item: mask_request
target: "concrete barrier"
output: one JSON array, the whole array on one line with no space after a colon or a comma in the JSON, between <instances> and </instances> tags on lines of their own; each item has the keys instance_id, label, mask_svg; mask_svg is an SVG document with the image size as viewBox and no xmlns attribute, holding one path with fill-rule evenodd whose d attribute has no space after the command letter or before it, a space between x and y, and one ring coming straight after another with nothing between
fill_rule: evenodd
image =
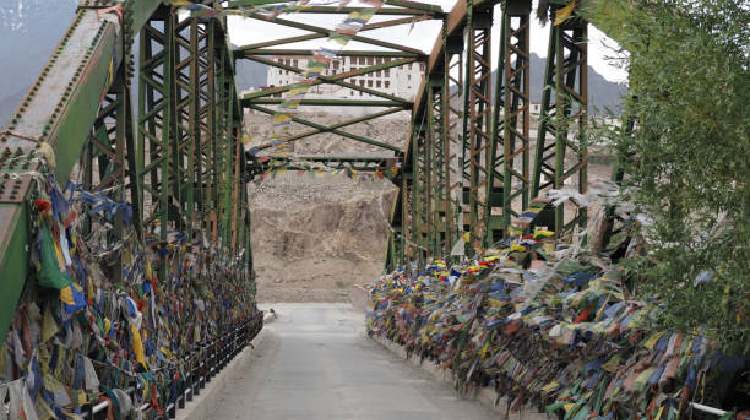
<instances>
[{"instance_id":1,"label":"concrete barrier","mask_svg":"<svg viewBox=\"0 0 750 420\"><path fill-rule=\"evenodd\" d=\"M371 303L369 295L369 291L362 286L355 284L353 286L351 296L352 306L354 310L360 312L364 312L371 307Z\"/></svg>"},{"instance_id":2,"label":"concrete barrier","mask_svg":"<svg viewBox=\"0 0 750 420\"><path fill-rule=\"evenodd\" d=\"M511 420L556 420L557 415L546 413L539 413L537 408L529 406L523 407L517 412L513 413L509 413L507 398L503 397L498 397L493 388L472 386L467 395L462 396L464 399L473 400L486 407L501 414L501 418ZM413 365L427 372L436 380L440 382L446 382L455 386L455 380L452 375L452 371L448 369L442 369L434 362L427 359L420 362L420 358L416 356L412 356L409 360ZM382 336L374 336L373 339L385 348L403 359L407 359L408 355L404 347Z\"/></svg>"}]
</instances>

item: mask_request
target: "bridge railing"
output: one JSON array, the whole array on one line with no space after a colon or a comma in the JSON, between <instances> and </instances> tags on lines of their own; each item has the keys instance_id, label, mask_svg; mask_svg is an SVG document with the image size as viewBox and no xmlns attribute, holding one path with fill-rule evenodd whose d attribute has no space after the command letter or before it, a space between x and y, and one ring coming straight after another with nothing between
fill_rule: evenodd
<instances>
[{"instance_id":1,"label":"bridge railing","mask_svg":"<svg viewBox=\"0 0 750 420\"><path fill-rule=\"evenodd\" d=\"M169 386L177 389L175 401L169 403L160 414L149 402L131 410L144 413L154 419L170 419L175 418L177 409L184 409L186 403L191 401L200 394L207 384L237 356L242 350L246 348L262 329L263 318L261 313L257 317L221 335L199 344L182 359L183 364L190 366L185 377L173 381ZM86 410L81 415L84 419L107 420L107 411L113 403L108 400L82 407ZM125 390L132 402L137 401L136 393L143 390L134 382ZM172 377L178 371L171 369ZM139 418L130 415L126 418Z\"/></svg>"}]
</instances>

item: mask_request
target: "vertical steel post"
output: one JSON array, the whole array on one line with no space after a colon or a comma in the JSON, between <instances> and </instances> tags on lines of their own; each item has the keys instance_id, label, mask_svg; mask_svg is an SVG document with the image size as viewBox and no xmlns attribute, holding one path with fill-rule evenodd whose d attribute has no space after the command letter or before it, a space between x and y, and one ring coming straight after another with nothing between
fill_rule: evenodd
<instances>
[{"instance_id":1,"label":"vertical steel post","mask_svg":"<svg viewBox=\"0 0 750 420\"><path fill-rule=\"evenodd\" d=\"M529 14L531 7L531 2L527 0L519 0L508 4L508 32L505 66L506 89L505 136L505 190L509 192L505 196L504 209L505 227L510 223L510 216L515 214L511 206L511 201L517 197L521 198L521 209L525 209L528 204L528 193L529 175L528 171L529 157L529 71Z\"/></svg>"},{"instance_id":2,"label":"vertical steel post","mask_svg":"<svg viewBox=\"0 0 750 420\"><path fill-rule=\"evenodd\" d=\"M549 51L545 73L545 87L542 100L531 196L538 197L543 189L550 187L562 189L567 179L576 179L578 193L587 193L587 149L586 142L587 110L587 22L578 16L574 15L559 25L551 27ZM575 215L567 216L565 212L566 204L562 204L553 210L553 216L547 209L538 219L542 223L549 223L559 237L565 236L576 224L585 230L587 221L585 207L578 207ZM568 148L572 151L573 159L565 158ZM573 126L575 130L575 136L570 139L569 130ZM552 18L558 6L552 6ZM547 133L553 134L554 140L548 138Z\"/></svg>"},{"instance_id":3,"label":"vertical steel post","mask_svg":"<svg viewBox=\"0 0 750 420\"><path fill-rule=\"evenodd\" d=\"M487 225L487 216L482 209L482 201L488 199L481 194L482 186L487 180L489 153L489 147L491 142L490 129L490 94L491 80L490 56L492 13L492 8L481 10L469 2L467 6L467 27L466 100L465 118L464 122L467 148L469 155L469 192L468 196L471 242L481 241L483 233Z\"/></svg>"},{"instance_id":4,"label":"vertical steel post","mask_svg":"<svg viewBox=\"0 0 750 420\"><path fill-rule=\"evenodd\" d=\"M448 196L451 201L449 211L452 211L450 222L451 239L449 242L452 250L455 241L459 239L464 231L463 208L464 156L464 137L458 123L463 124L464 111L464 83L462 75L464 71L462 58L463 54L463 38L450 38L446 35L445 40L446 44L445 59L446 96L447 105L444 109L446 116L445 120L447 140L446 145L446 181L449 189ZM455 177L450 176L455 173Z\"/></svg>"},{"instance_id":5,"label":"vertical steel post","mask_svg":"<svg viewBox=\"0 0 750 420\"><path fill-rule=\"evenodd\" d=\"M158 223L160 241L166 244L170 218L170 201L174 168L173 163L176 136L174 119L175 109L174 77L175 73L174 60L175 56L174 27L176 17L166 8L161 8L144 27L141 32L141 54L139 74L140 80L139 88L138 141L142 172L138 173L147 196L143 199L144 206L152 208L148 218L155 227ZM165 281L167 274L167 264L165 256L158 267L159 281Z\"/></svg>"}]
</instances>

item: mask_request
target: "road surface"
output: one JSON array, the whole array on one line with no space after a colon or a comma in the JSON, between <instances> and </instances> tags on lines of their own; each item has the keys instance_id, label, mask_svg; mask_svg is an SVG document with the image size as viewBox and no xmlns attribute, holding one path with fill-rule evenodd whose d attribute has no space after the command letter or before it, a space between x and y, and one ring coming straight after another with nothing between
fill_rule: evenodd
<instances>
[{"instance_id":1,"label":"road surface","mask_svg":"<svg viewBox=\"0 0 750 420\"><path fill-rule=\"evenodd\" d=\"M341 304L271 304L264 308L273 307L279 315L276 321L267 325L256 345L255 356L228 372L227 385L220 397L214 400L209 411L214 419L287 420L471 420L498 419L497 415L473 402L457 399L450 384L436 382L425 372L391 353L375 342L364 337L363 316L350 310L350 306Z\"/></svg>"}]
</instances>

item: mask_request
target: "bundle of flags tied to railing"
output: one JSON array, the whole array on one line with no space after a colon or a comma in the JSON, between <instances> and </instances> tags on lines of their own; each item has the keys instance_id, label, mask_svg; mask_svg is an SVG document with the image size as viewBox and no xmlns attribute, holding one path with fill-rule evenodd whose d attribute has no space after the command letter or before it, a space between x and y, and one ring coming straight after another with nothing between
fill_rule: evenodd
<instances>
[{"instance_id":1,"label":"bundle of flags tied to railing","mask_svg":"<svg viewBox=\"0 0 750 420\"><path fill-rule=\"evenodd\" d=\"M184 233L169 231L166 241L158 239L166 225L155 219L148 227L145 242L136 240L130 205L113 199L117 191L99 191L91 186L69 182L62 189L48 170L35 174L40 194L32 203L33 245L29 250L32 268L9 331L0 350L0 402L8 401L10 419L78 418L96 404L108 401L106 417L111 418L142 418L141 408L147 406L156 414L164 414L165 408L176 403L187 378L201 361L195 355L206 343L239 326L258 321L260 314L255 305L254 285L247 276L247 260L239 258L230 261L221 247L200 241L190 241ZM113 240L111 232L121 222L122 237ZM5 404L0 404L0 419L7 418Z\"/></svg>"},{"instance_id":2,"label":"bundle of flags tied to railing","mask_svg":"<svg viewBox=\"0 0 750 420\"><path fill-rule=\"evenodd\" d=\"M499 396L506 397L507 410L515 412L529 405L557 413L567 420L607 419L670 420L685 417L693 404L718 387L716 383L741 372L748 367L747 359L723 356L716 343L701 335L700 329L690 333L681 333L653 328L652 321L661 309L659 302L629 299L620 267L604 256L584 252L574 255L570 246L557 244L551 232L538 231L505 243L499 248L484 251L476 260L450 266L440 260L432 260L411 275L399 270L383 277L370 286L371 305L367 313L367 333L402 344L412 356L431 360L442 368L451 370L459 392L467 392L470 386L493 385ZM725 419L744 418L747 413L717 410ZM722 395L714 391L712 403L717 406Z\"/></svg>"}]
</instances>

